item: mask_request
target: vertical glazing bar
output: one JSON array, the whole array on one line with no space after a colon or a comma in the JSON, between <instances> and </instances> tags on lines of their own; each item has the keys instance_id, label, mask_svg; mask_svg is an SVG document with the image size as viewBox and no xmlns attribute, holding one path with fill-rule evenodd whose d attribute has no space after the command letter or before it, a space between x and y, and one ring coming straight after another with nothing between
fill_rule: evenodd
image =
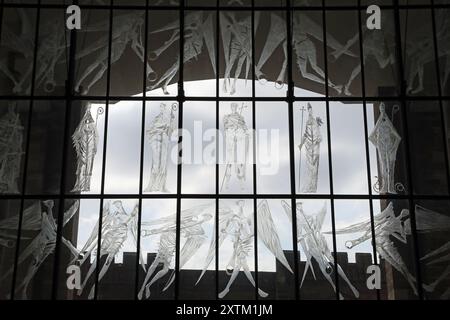
<instances>
[{"instance_id":1,"label":"vertical glazing bar","mask_svg":"<svg viewBox=\"0 0 450 320\"><path fill-rule=\"evenodd\" d=\"M331 200L330 198L332 225L333 253L334 265L334 269L336 292L336 299L339 300L339 277L337 271L337 267L338 263L337 258L337 250L335 229L335 214L334 199L333 178L332 157L331 138L330 115L329 97L328 76L327 46L327 38L326 17L325 0L322 0L322 7L323 39L324 61L325 83L326 108L327 124L328 153L329 155L328 159L329 163L329 174L330 192Z\"/></svg>"},{"instance_id":2,"label":"vertical glazing bar","mask_svg":"<svg viewBox=\"0 0 450 320\"><path fill-rule=\"evenodd\" d=\"M378 265L377 258L377 253L375 231L374 220L373 205L372 198L373 200L372 187L371 176L370 157L368 139L369 134L368 133L367 106L365 84L365 68L364 64L365 60L364 53L363 41L364 41L363 35L361 11L362 10L358 9L358 24L359 42L359 46L361 69L361 83L363 102L364 131L364 137L366 156L367 177L368 185L369 202L370 220L371 226L372 246L373 260L375 265ZM376 291L377 300L380 300L380 291L378 288ZM358 7L362 6L361 5L361 0L358 0Z\"/></svg>"},{"instance_id":3,"label":"vertical glazing bar","mask_svg":"<svg viewBox=\"0 0 450 320\"><path fill-rule=\"evenodd\" d=\"M135 282L135 300L139 299L138 298L139 286L139 278L141 250L141 232L142 210L143 180L144 160L145 156L144 152L145 148L145 130L146 108L146 102L147 80L147 76L148 38L148 26L149 14L148 10L149 0L146 0L145 8L144 21L144 63L143 90L142 112L141 127L141 147L139 186L138 213L137 229L136 238L136 259Z\"/></svg>"},{"instance_id":4,"label":"vertical glazing bar","mask_svg":"<svg viewBox=\"0 0 450 320\"><path fill-rule=\"evenodd\" d=\"M401 78L401 90L400 95L402 119L404 124L403 128L406 134L404 136L406 154L407 176L407 180L409 188L408 197L411 225L411 231L413 240L415 264L417 284L417 288L419 299L423 299L422 283L421 279L421 270L419 258L416 223L414 205L414 198L413 193L414 189L411 166L409 159L411 155L410 151L408 122L407 120L408 102L406 94L406 81L404 71L402 48L402 46L400 16L399 2L398 0L394 0L395 14L395 20L396 50L398 66L399 70L398 71Z\"/></svg>"},{"instance_id":5,"label":"vertical glazing bar","mask_svg":"<svg viewBox=\"0 0 450 320\"><path fill-rule=\"evenodd\" d=\"M176 240L175 273L175 299L178 300L179 296L180 252L180 244L181 240L180 238L181 208L182 176L182 145L183 139L182 135L183 117L183 105L185 97L184 93L184 31L185 27L184 23L185 5L184 0L180 0L180 6L179 13L180 21L179 25L180 31L179 64L179 73L178 96L178 103L179 107L178 122L179 135L178 148L177 181L177 193L176 216Z\"/></svg>"},{"instance_id":6,"label":"vertical glazing bar","mask_svg":"<svg viewBox=\"0 0 450 320\"><path fill-rule=\"evenodd\" d=\"M216 90L216 161L215 184L215 192L216 196L215 201L215 232L214 230L215 238L215 275L216 279L215 284L215 296L216 300L218 299L219 289L219 245L218 241L219 237L219 192L220 188L219 173L219 163L220 159L219 152L220 148L219 139L219 116L220 112L219 107L220 104L219 99L219 62L220 64L219 55L219 43L220 25L219 10L220 0L216 0L216 43L215 41L216 49L216 54L215 58L216 66L216 82L215 86Z\"/></svg>"},{"instance_id":7,"label":"vertical glazing bar","mask_svg":"<svg viewBox=\"0 0 450 320\"><path fill-rule=\"evenodd\" d=\"M109 15L109 28L108 55L107 72L105 110L104 145L103 149L102 162L101 191L99 219L98 222L98 233L96 259L95 277L94 294L94 299L97 300L98 298L99 282L99 274L101 263L101 238L102 232L103 212L105 193L105 184L106 162L108 127L109 108L110 98L110 90L111 62L112 48L113 10L113 0L110 0Z\"/></svg>"},{"instance_id":8,"label":"vertical glazing bar","mask_svg":"<svg viewBox=\"0 0 450 320\"><path fill-rule=\"evenodd\" d=\"M253 199L254 227L254 244L255 288L255 299L259 300L258 290L259 286L258 278L258 242L257 225L258 221L257 204L257 164L257 156L256 149L257 151L256 122L256 115L255 90L255 85L254 81L255 77L255 13L255 7L254 0L251 0L251 45L252 47L251 51L252 79L252 128L253 133L252 137L253 141L253 182L254 186L253 191Z\"/></svg>"},{"instance_id":9,"label":"vertical glazing bar","mask_svg":"<svg viewBox=\"0 0 450 320\"><path fill-rule=\"evenodd\" d=\"M287 55L288 75L287 86L288 84L287 99L288 105L289 137L290 145L289 143L290 155L290 177L291 189L292 227L293 246L295 290L295 299L300 300L299 275L299 263L297 227L296 210L296 190L295 159L295 147L294 106L294 87L292 71L292 21L291 17L294 11L291 9L291 0L287 0L286 19L286 41Z\"/></svg>"},{"instance_id":10,"label":"vertical glazing bar","mask_svg":"<svg viewBox=\"0 0 450 320\"><path fill-rule=\"evenodd\" d=\"M16 245L16 250L14 259L14 263L12 279L11 300L15 300L15 288L17 280L17 272L19 260L20 250L20 244L22 224L25 198L27 175L27 170L29 159L30 142L31 134L31 129L32 117L34 106L34 102L33 98L34 94L36 73L36 67L38 44L39 31L40 17L40 6L41 0L38 0L38 7L36 13L36 26L34 40L33 65L32 71L31 86L30 94L31 96L28 119L27 128L27 134L25 155L24 168L22 183L22 195L19 214L18 228L17 232Z\"/></svg>"},{"instance_id":11,"label":"vertical glazing bar","mask_svg":"<svg viewBox=\"0 0 450 320\"><path fill-rule=\"evenodd\" d=\"M52 299L56 301L57 295L60 263L59 263L62 237L65 205L66 175L67 156L71 145L67 140L70 139L70 125L73 94L74 74L76 46L76 29L73 29L70 33L70 44L69 61L65 61L68 63L68 73L66 83L66 105L63 141L62 170L60 185L59 209L57 223L57 232L55 249L53 269ZM78 0L74 0L74 4L78 4ZM65 28L64 30L65 34L67 32ZM65 41L65 42L67 46L67 41Z\"/></svg>"},{"instance_id":12,"label":"vertical glazing bar","mask_svg":"<svg viewBox=\"0 0 450 320\"><path fill-rule=\"evenodd\" d=\"M442 91L441 72L439 60L439 45L437 37L435 9L434 7L435 5L434 0L431 0L432 7L431 9L432 19L433 41L433 46L435 61L436 73L438 85L438 92L440 112L441 122L442 135L444 147L445 167L446 172L447 184L448 195L450 196L450 179L449 160L448 137L446 128L445 123L445 115L443 103L442 98ZM449 65L445 67L450 67Z\"/></svg>"}]
</instances>

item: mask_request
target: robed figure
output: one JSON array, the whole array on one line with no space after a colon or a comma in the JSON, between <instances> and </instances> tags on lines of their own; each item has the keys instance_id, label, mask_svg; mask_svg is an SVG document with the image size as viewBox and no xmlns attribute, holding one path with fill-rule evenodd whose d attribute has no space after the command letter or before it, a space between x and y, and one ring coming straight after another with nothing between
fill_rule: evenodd
<instances>
[{"instance_id":1,"label":"robed figure","mask_svg":"<svg viewBox=\"0 0 450 320\"><path fill-rule=\"evenodd\" d=\"M317 187L319 167L320 153L320 147L322 140L322 136L320 130L320 128L323 122L320 117L315 118L310 104L308 104L308 116L300 145L298 146L301 154L304 149L305 153L306 165L303 172L300 171L301 176L300 187L302 193L317 193Z\"/></svg>"},{"instance_id":2,"label":"robed figure","mask_svg":"<svg viewBox=\"0 0 450 320\"><path fill-rule=\"evenodd\" d=\"M171 135L175 129L175 123L174 121L175 117L174 112L177 107L175 103L169 108L166 103L161 103L159 114L155 117L146 133L151 146L151 160L150 179L145 192L170 192L166 189L167 167Z\"/></svg>"},{"instance_id":3,"label":"robed figure","mask_svg":"<svg viewBox=\"0 0 450 320\"><path fill-rule=\"evenodd\" d=\"M397 152L401 139L401 138L385 111L385 106L382 102L380 105L380 115L372 132L369 137L369 141L375 146L377 151L380 174L378 178L378 188L380 193L397 193L394 178L395 164Z\"/></svg>"},{"instance_id":4,"label":"robed figure","mask_svg":"<svg viewBox=\"0 0 450 320\"><path fill-rule=\"evenodd\" d=\"M244 118L242 115L243 105L238 112L238 103L231 103L231 113L224 116L223 121L225 133L225 142L226 152L225 156L226 160L226 168L221 190L224 186L227 189L229 185L234 166L234 172L240 184L241 188L244 188L244 183L246 179L246 167L249 145L249 137L248 128Z\"/></svg>"},{"instance_id":5,"label":"robed figure","mask_svg":"<svg viewBox=\"0 0 450 320\"><path fill-rule=\"evenodd\" d=\"M76 182L71 192L77 192L90 191L91 180L93 168L94 159L97 152L98 138L98 134L96 122L93 118L91 112L91 106L87 105L82 119L72 136L73 145L76 151L77 159Z\"/></svg>"},{"instance_id":6,"label":"robed figure","mask_svg":"<svg viewBox=\"0 0 450 320\"><path fill-rule=\"evenodd\" d=\"M14 104L10 104L8 111L4 116L0 118L0 193L19 193L18 186L18 180L20 173L20 165L23 152L22 148L23 140L23 132L24 128L21 123L20 117L18 113L16 113Z\"/></svg>"}]
</instances>

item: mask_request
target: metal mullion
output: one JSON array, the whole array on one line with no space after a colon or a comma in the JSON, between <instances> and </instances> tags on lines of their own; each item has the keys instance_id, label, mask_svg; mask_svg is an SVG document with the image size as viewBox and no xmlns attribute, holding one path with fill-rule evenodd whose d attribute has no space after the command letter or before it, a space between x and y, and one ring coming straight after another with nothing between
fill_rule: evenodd
<instances>
[{"instance_id":1,"label":"metal mullion","mask_svg":"<svg viewBox=\"0 0 450 320\"><path fill-rule=\"evenodd\" d=\"M368 130L367 109L365 83L366 85L365 76L365 68L364 64L365 62L363 42L364 41L362 27L362 23L361 10L358 10L358 22L359 44L360 57L361 69L361 81L363 101L364 132L364 137L366 156L367 175L369 200L369 208L371 231L373 260L375 265L378 265L377 256L375 229L374 220L371 176L370 156L368 140L369 135ZM376 289L376 294L377 300L380 300L380 289ZM361 0L358 0L358 4L361 5Z\"/></svg>"},{"instance_id":2,"label":"metal mullion","mask_svg":"<svg viewBox=\"0 0 450 320\"><path fill-rule=\"evenodd\" d=\"M220 112L219 107L219 65L220 61L219 56L219 39L220 29L219 4L219 0L216 0L216 39L215 43L217 52L215 57L216 65L216 132L216 152L215 193L216 196L215 201L215 231L214 229L215 244L215 300L218 300L219 288L219 245L218 241L219 237L219 195L220 191L219 172L220 167L219 164L220 158L219 153L220 147L218 134L220 125L219 122L219 116Z\"/></svg>"},{"instance_id":3,"label":"metal mullion","mask_svg":"<svg viewBox=\"0 0 450 320\"><path fill-rule=\"evenodd\" d=\"M95 277L94 294L94 300L98 300L99 282L99 272L101 264L101 240L103 216L103 212L105 193L106 156L107 151L108 133L109 106L110 100L110 91L111 83L110 79L111 71L112 40L113 18L113 0L110 0L109 13L109 29L108 58L107 79L106 83L105 116L104 139L102 162L101 187L100 204L98 226L98 233L96 259Z\"/></svg>"},{"instance_id":4,"label":"metal mullion","mask_svg":"<svg viewBox=\"0 0 450 320\"><path fill-rule=\"evenodd\" d=\"M147 88L147 64L148 48L149 10L147 8L150 0L146 0L144 35L145 35L144 44L144 50L143 91L141 129L140 168L139 187L138 210L137 232L136 247L136 259L135 282L135 295L134 299L137 300L139 291L139 278L141 250L141 224L142 220L143 182L144 161L145 155L144 148L145 150L145 130L146 108L146 100L145 100Z\"/></svg>"},{"instance_id":5,"label":"metal mullion","mask_svg":"<svg viewBox=\"0 0 450 320\"><path fill-rule=\"evenodd\" d=\"M287 98L288 102L288 118L289 123L288 125L289 131L290 167L291 193L291 211L293 251L294 261L294 286L295 300L300 300L299 275L299 258L300 260L298 249L298 236L296 212L296 194L297 196L296 187L295 154L295 150L294 143L295 145L294 111L294 87L292 69L292 21L291 17L292 13L290 0L286 0L287 7L286 12L286 40L287 54L288 76L287 84L288 84Z\"/></svg>"},{"instance_id":6,"label":"metal mullion","mask_svg":"<svg viewBox=\"0 0 450 320\"><path fill-rule=\"evenodd\" d=\"M184 35L185 31L184 18L185 11L184 0L180 0L179 19L180 36L179 53L179 72L178 95L177 99L179 107L178 122L178 132L179 136L178 145L177 183L177 192L176 215L176 236L175 275L175 300L179 300L179 286L180 264L181 220L181 203L182 181L182 161L183 157L182 152L183 135L182 137L183 120L184 87Z\"/></svg>"},{"instance_id":7,"label":"metal mullion","mask_svg":"<svg viewBox=\"0 0 450 320\"><path fill-rule=\"evenodd\" d=\"M64 225L65 197L66 189L66 180L67 172L66 168L70 143L66 140L71 137L69 132L71 117L72 104L73 102L71 98L73 94L74 71L75 63L75 51L77 42L76 29L75 29L70 32L70 51L67 63L68 63L68 73L66 83L66 101L65 120L63 138L64 148L63 146L62 164L59 197L59 209L58 213L56 242L53 267L53 278L52 299L56 301L58 292L59 268L60 267L59 263L61 247L62 236ZM75 0L73 4L77 4L79 0ZM68 32L65 28L63 32Z\"/></svg>"},{"instance_id":8,"label":"metal mullion","mask_svg":"<svg viewBox=\"0 0 450 320\"><path fill-rule=\"evenodd\" d=\"M438 44L436 30L436 26L435 9L431 9L432 21L433 44L433 48L435 56L435 60L436 74L438 84L439 108L440 108L441 126L443 139L444 151L445 167L447 178L447 192L450 197L450 177L449 162L449 158L448 137L445 122L445 118L443 102L441 98L442 96L442 84L440 74L440 68L438 48ZM431 0L431 4L434 5L434 0Z\"/></svg>"},{"instance_id":9,"label":"metal mullion","mask_svg":"<svg viewBox=\"0 0 450 320\"><path fill-rule=\"evenodd\" d=\"M257 187L257 150L256 123L256 111L255 90L255 35L255 18L254 1L256 0L251 0L251 42L252 50L251 48L252 81L252 126L253 132L252 137L253 143L252 147L253 151L253 162L252 166L253 170L253 209L254 221L253 225L254 229L253 231L254 235L254 265L255 273L254 271L255 289L255 300L259 300L258 287L259 289L258 264L258 241L257 222L258 218L257 207L257 194L258 196Z\"/></svg>"},{"instance_id":10,"label":"metal mullion","mask_svg":"<svg viewBox=\"0 0 450 320\"><path fill-rule=\"evenodd\" d=\"M407 180L409 189L408 196L408 201L411 224L411 233L413 240L414 257L417 285L418 296L420 300L423 300L422 282L421 273L421 268L419 259L419 255L417 234L415 214L414 203L414 188L413 184L411 164L409 156L410 156L409 132L407 115L408 107L406 98L406 84L403 61L401 32L400 17L400 12L398 0L394 0L395 10L395 26L396 30L395 35L398 66L401 79L401 110L403 123L405 146L406 155L405 160L407 168Z\"/></svg>"},{"instance_id":11,"label":"metal mullion","mask_svg":"<svg viewBox=\"0 0 450 320\"><path fill-rule=\"evenodd\" d=\"M18 224L14 262L12 279L11 300L14 300L15 296L15 288L16 284L20 250L21 235L23 218L24 206L26 189L27 175L27 170L29 159L30 142L31 134L31 130L32 116L34 107L34 103L32 99L28 102L30 102L28 119L27 128L27 135L25 151L25 158L23 170L22 189ZM39 44L38 42L40 25L40 9L39 6L36 10L36 27L34 39L35 41L34 45L33 60L30 94L32 97L35 87L36 70L37 58L37 53ZM41 0L38 0L39 5ZM3 14L3 7L2 12Z\"/></svg>"},{"instance_id":12,"label":"metal mullion","mask_svg":"<svg viewBox=\"0 0 450 320\"><path fill-rule=\"evenodd\" d=\"M331 197L330 201L331 211L332 233L333 251L335 283L336 289L336 300L340 300L339 295L340 294L339 285L338 269L336 236L335 217L334 197L333 180L333 175L331 145L330 109L329 102L328 72L327 45L326 13L325 4L325 0L322 0L323 8L322 12L323 38L324 61L325 83L326 111L327 121L327 130L328 150L329 172L330 193Z\"/></svg>"}]
</instances>

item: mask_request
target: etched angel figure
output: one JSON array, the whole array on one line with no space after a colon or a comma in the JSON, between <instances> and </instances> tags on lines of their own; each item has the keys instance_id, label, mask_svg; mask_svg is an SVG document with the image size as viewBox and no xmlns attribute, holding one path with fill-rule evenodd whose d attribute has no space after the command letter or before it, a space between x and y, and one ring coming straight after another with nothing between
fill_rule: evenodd
<instances>
[{"instance_id":1,"label":"etched angel figure","mask_svg":"<svg viewBox=\"0 0 450 320\"><path fill-rule=\"evenodd\" d=\"M363 24L363 63L366 64L368 58L370 57L374 58L380 68L384 70L387 66L395 64L395 57L394 53L395 49L388 46L385 39L386 33L384 30L393 30L394 27L389 19L384 19L385 15L382 15L383 30L369 30L365 24ZM344 53L352 47L353 45L358 43L359 39L359 32L357 32L346 44L341 50L337 50L332 53L332 55L336 60ZM349 79L345 85L344 90L345 95L351 96L350 87L354 80L361 72L361 64L358 62L352 72ZM394 41L394 35L392 32L391 37L393 43Z\"/></svg>"},{"instance_id":2,"label":"etched angel figure","mask_svg":"<svg viewBox=\"0 0 450 320\"><path fill-rule=\"evenodd\" d=\"M229 292L231 287L241 270L242 270L249 281L255 288L256 285L249 268L247 261L250 257L254 242L254 231L252 214L244 211L245 200L240 200L236 202L236 209L234 210L225 205L219 210L219 219L220 233L218 237L218 244L219 248L229 236L233 244L233 253L227 265L226 272L230 278L224 290L219 293L219 298L224 298ZM257 230L259 238L275 257L289 271L293 273L285 256L281 246L281 242L271 214L267 200L263 200L258 205L258 219ZM206 258L204 267L196 284L198 284L208 268L215 256L216 239L214 236L210 245L208 254ZM258 288L258 294L262 297L268 297L267 293Z\"/></svg>"},{"instance_id":3,"label":"etched angel figure","mask_svg":"<svg viewBox=\"0 0 450 320\"><path fill-rule=\"evenodd\" d=\"M378 254L404 276L416 295L418 293L415 284L416 280L409 271L398 250L396 245L392 240L391 236L406 245L407 241L406 235L410 233L409 220L409 210L403 209L398 216L395 215L393 203L391 201L384 210L374 216L375 243ZM362 236L354 240L348 241L345 244L349 250L360 244L368 240L372 240L371 223L370 218L368 220L348 226L342 229L336 230L336 235L345 234L349 234L363 232Z\"/></svg>"},{"instance_id":4,"label":"etched angel figure","mask_svg":"<svg viewBox=\"0 0 450 320\"><path fill-rule=\"evenodd\" d=\"M147 64L147 78L150 80L156 80L156 74L151 67L144 56L145 49L143 42L143 34L144 14L140 12L138 13L130 13L115 17L113 26L111 44L111 65L120 60L129 44L134 52L142 62ZM76 90L80 92L84 81L92 74L94 74L91 79L84 88L81 93L84 95L88 93L92 86L102 78L108 67L109 48L108 44L110 40L108 35L100 38L90 46L87 47L76 55L77 60L96 52L96 58L84 71L76 83ZM83 28L81 32L92 32L105 31L109 30L109 19L89 27Z\"/></svg>"},{"instance_id":5,"label":"etched angel figure","mask_svg":"<svg viewBox=\"0 0 450 320\"><path fill-rule=\"evenodd\" d=\"M17 33L5 23L2 24L2 37L1 46L6 48L14 52L24 59L20 64L25 65L28 70L33 63L34 41L34 33L32 24L29 17L24 8L18 8L16 9L20 22L20 27L16 28L21 31ZM7 78L9 78L14 85L13 90L14 93L19 93L23 90L22 85L24 80L19 80L20 75L14 70L10 70L11 64L6 60L2 60L0 63L0 69Z\"/></svg>"},{"instance_id":6,"label":"etched angel figure","mask_svg":"<svg viewBox=\"0 0 450 320\"><path fill-rule=\"evenodd\" d=\"M175 117L174 113L177 109L177 105L173 103L170 109L166 103L160 103L160 112L153 120L147 132L147 136L149 140L152 152L151 157L151 166L149 183L144 192L170 192L166 189L167 167L171 135L176 128L174 121Z\"/></svg>"},{"instance_id":7,"label":"etched angel figure","mask_svg":"<svg viewBox=\"0 0 450 320\"><path fill-rule=\"evenodd\" d=\"M220 18L222 39L224 50L225 67L223 87L223 92L227 92L230 91L230 94L234 94L236 90L236 84L237 80L241 74L243 66L245 62L245 78L247 81L252 61L252 49L251 20L250 16L238 21L234 12L220 12ZM258 12L255 16L255 30L257 29L259 18ZM231 73L234 68L234 79L231 83Z\"/></svg>"},{"instance_id":8,"label":"etched angel figure","mask_svg":"<svg viewBox=\"0 0 450 320\"><path fill-rule=\"evenodd\" d=\"M185 18L183 58L183 64L190 62L197 58L203 50L205 44L214 73L216 73L214 38L214 27L212 14L206 14L202 11L195 11L187 14ZM180 33L179 22L178 20L150 33L152 34L164 32L172 30L172 35L161 47L149 53L149 60L155 60L176 42L180 39ZM165 72L155 84L150 87L151 90L162 87L164 94L169 94L167 87L178 72L180 64L179 53L176 58L176 62Z\"/></svg>"},{"instance_id":9,"label":"etched angel figure","mask_svg":"<svg viewBox=\"0 0 450 320\"><path fill-rule=\"evenodd\" d=\"M317 59L317 51L316 46L311 38L324 42L322 27L312 20L305 14L294 15L293 49L296 55L296 62L302 76L307 79L321 84L325 84L325 74L318 64ZM327 33L327 46L336 50L340 50L344 47L331 35ZM328 86L340 94L341 94L343 86L334 84L328 77ZM344 54L355 57L357 56L348 50L344 50ZM308 62L315 74L307 70Z\"/></svg>"},{"instance_id":10,"label":"etched angel figure","mask_svg":"<svg viewBox=\"0 0 450 320\"><path fill-rule=\"evenodd\" d=\"M323 31L321 26L305 14L299 13L294 16L293 23L293 49L297 66L301 74L304 78L320 84L325 84L325 73L318 64L317 51L316 45L312 39L323 42ZM261 70L278 47L282 47L284 55L284 60L278 77L275 84L280 87L286 80L285 78L287 66L286 29L286 24L284 20L276 14L271 13L270 18L270 29L260 57L255 69L255 74L259 81L265 80L265 77ZM345 47L337 41L332 35L327 33L327 46L335 50L341 50ZM337 85L328 78L328 86L341 94L343 87L342 85ZM353 53L347 49L342 52L350 57L358 57ZM308 65L312 68L313 72L309 71Z\"/></svg>"},{"instance_id":11,"label":"etched angel figure","mask_svg":"<svg viewBox=\"0 0 450 320\"><path fill-rule=\"evenodd\" d=\"M51 200L39 201L24 210L22 219L21 232L38 232L37 236L21 236L21 240L34 239L21 252L18 258L17 264L23 264L27 259L31 258L22 281L17 285L15 289L17 293L21 292L21 299L27 299L27 292L30 283L42 264L46 260L49 255L53 254L56 246L57 236L57 223L54 218L52 210L55 203ZM17 229L19 225L19 216L16 216L0 221L0 244L10 248L14 248L14 241L17 235ZM79 201L75 201L69 209L63 214L63 226L65 226L79 210ZM78 252L71 242L62 237L62 242L73 256L78 256ZM13 266L3 275L0 280L4 279L13 273Z\"/></svg>"},{"instance_id":12,"label":"etched angel figure","mask_svg":"<svg viewBox=\"0 0 450 320\"><path fill-rule=\"evenodd\" d=\"M303 177L300 181L301 192L306 193L313 193L317 192L317 186L319 169L320 151L320 146L322 139L320 128L323 123L320 117L314 117L312 107L308 102L308 117L301 141L298 147L301 154L303 148L305 149L306 165Z\"/></svg>"},{"instance_id":13,"label":"etched angel figure","mask_svg":"<svg viewBox=\"0 0 450 320\"><path fill-rule=\"evenodd\" d=\"M90 191L92 172L94 159L97 152L98 136L97 124L92 117L90 104L88 104L85 109L85 113L77 128L72 136L73 145L77 155L77 159L76 182L71 192L77 192ZM104 111L100 107L97 112L97 116Z\"/></svg>"},{"instance_id":14,"label":"etched angel figure","mask_svg":"<svg viewBox=\"0 0 450 320\"><path fill-rule=\"evenodd\" d=\"M112 209L109 201L105 203L103 210L100 251L98 259L96 253L94 261L91 265L81 286L77 293L78 295L82 294L89 279L96 269L99 259L106 255L106 259L99 272L98 281L101 280L108 270L115 257L119 252L128 238L130 232L136 244L137 242L137 225L138 205L137 202L132 212L128 215L123 206L122 201L117 200L112 203ZM81 250L79 256L73 260L70 264L76 264L80 266L90 257L93 252L97 252L97 248L99 231L99 225L98 221L90 236ZM94 287L93 285L88 295L88 299L94 299ZM143 260L141 255L140 257L141 265Z\"/></svg>"},{"instance_id":15,"label":"etched angel figure","mask_svg":"<svg viewBox=\"0 0 450 320\"><path fill-rule=\"evenodd\" d=\"M53 92L57 84L55 78L55 68L59 62L65 61L65 54L69 44L66 41L63 19L53 19L45 22L40 28L39 34L43 36L40 37L37 53L37 64L35 86L37 89L43 85L46 92ZM16 84L15 92L19 92L22 91L22 87L26 82L30 83L29 79L31 79L33 70L33 63L30 63L28 68L22 77L22 80ZM31 84L29 84L26 92L30 92Z\"/></svg>"},{"instance_id":16,"label":"etched angel figure","mask_svg":"<svg viewBox=\"0 0 450 320\"><path fill-rule=\"evenodd\" d=\"M322 231L322 227L324 222L327 211L326 202L317 214L309 215L304 212L303 205L300 201L296 203L298 239L297 240L305 254L307 259L306 266L301 280L300 288L310 267L315 280L316 278L312 262L312 258L316 261L323 275L331 285L334 291L337 291L331 275L334 270L335 264L334 259ZM359 291L353 286L340 265L336 263L337 270L338 274L347 284L356 298L359 298ZM283 200L282 205L288 217L292 223L292 210L290 205ZM341 292L340 295L340 299L343 299Z\"/></svg>"},{"instance_id":17,"label":"etched angel figure","mask_svg":"<svg viewBox=\"0 0 450 320\"><path fill-rule=\"evenodd\" d=\"M386 112L384 103L380 103L380 114L376 123L368 139L376 147L381 177L378 182L378 188L380 193L396 193L396 187L394 180L395 176L395 165L397 152L401 139L401 138ZM401 183L396 186L401 188Z\"/></svg>"},{"instance_id":18,"label":"etched angel figure","mask_svg":"<svg viewBox=\"0 0 450 320\"><path fill-rule=\"evenodd\" d=\"M145 296L147 300L151 294L150 287L169 272L170 266L175 257L176 241L176 215L170 216L142 223L142 230L141 237L159 236L159 240L158 251L147 272L138 295L139 300ZM188 262L190 261L207 239L206 233L203 225L212 219L214 211L214 204L205 204L181 211L180 231L180 235L184 242L181 249L180 256L180 269ZM175 277L175 273L173 270L170 276L162 291L166 291L174 281ZM155 274L156 268L162 264L162 268Z\"/></svg>"},{"instance_id":19,"label":"etched angel figure","mask_svg":"<svg viewBox=\"0 0 450 320\"><path fill-rule=\"evenodd\" d=\"M18 181L20 174L21 161L23 153L23 146L22 148L23 140L24 128L21 123L20 116L16 111L16 103L10 103L8 107L8 112L0 118L0 194L8 193L10 194L19 193L18 185Z\"/></svg>"},{"instance_id":20,"label":"etched angel figure","mask_svg":"<svg viewBox=\"0 0 450 320\"><path fill-rule=\"evenodd\" d=\"M415 207L416 229L419 234L431 233L435 234L439 232L448 232L450 229L450 217L432 210L423 207L417 204ZM432 250L421 258L420 259L425 266L433 267L446 262L450 262L450 240L436 249ZM429 292L433 292L439 284L450 276L450 264L447 265L445 269L434 281L429 284L423 284L424 289ZM442 299L450 299L450 288L447 288L441 296ZM407 234L411 233L411 228L408 220L406 225Z\"/></svg>"},{"instance_id":21,"label":"etched angel figure","mask_svg":"<svg viewBox=\"0 0 450 320\"><path fill-rule=\"evenodd\" d=\"M411 94L416 94L424 90L424 74L426 65L434 62L435 56L434 39L428 34L422 34L419 36L406 43L407 47L406 53L409 61L407 70L407 92ZM442 78L442 87L444 88L449 80L450 72L450 36L448 32L450 23L447 11L439 10L436 15L436 36L438 45L437 50L438 59L445 60L445 68L443 67L441 72L443 72Z\"/></svg>"},{"instance_id":22,"label":"etched angel figure","mask_svg":"<svg viewBox=\"0 0 450 320\"><path fill-rule=\"evenodd\" d=\"M242 117L242 112L245 106L243 104L238 113L238 104L233 102L231 105L231 113L224 116L223 121L225 133L225 145L226 149L225 153L226 167L222 183L221 190L224 188L228 189L234 165L234 170L242 190L244 187L244 183L246 179L246 169L249 145L249 134L247 125L243 116Z\"/></svg>"}]
</instances>

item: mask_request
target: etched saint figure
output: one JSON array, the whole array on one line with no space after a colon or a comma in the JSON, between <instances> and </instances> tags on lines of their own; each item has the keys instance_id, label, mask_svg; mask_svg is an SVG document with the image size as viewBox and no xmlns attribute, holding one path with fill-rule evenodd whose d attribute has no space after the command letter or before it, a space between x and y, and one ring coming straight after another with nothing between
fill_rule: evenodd
<instances>
[{"instance_id":1,"label":"etched saint figure","mask_svg":"<svg viewBox=\"0 0 450 320\"><path fill-rule=\"evenodd\" d=\"M242 112L245 107L243 104L238 112L239 107L237 103L231 103L231 113L224 116L223 121L225 133L225 148L226 146L225 154L226 168L222 183L221 190L225 187L225 189L228 189L233 170L233 169L242 189L244 189L244 185L246 178L246 168L249 145L249 134L247 125L243 116L242 117Z\"/></svg>"},{"instance_id":2,"label":"etched saint figure","mask_svg":"<svg viewBox=\"0 0 450 320\"><path fill-rule=\"evenodd\" d=\"M160 112L153 120L149 128L146 133L151 147L151 160L150 179L148 185L145 190L145 192L170 192L166 189L167 167L170 143L170 139L172 134L176 128L174 121L175 117L174 113L177 109L177 105L173 103L170 108L166 103L160 103Z\"/></svg>"},{"instance_id":3,"label":"etched saint figure","mask_svg":"<svg viewBox=\"0 0 450 320\"><path fill-rule=\"evenodd\" d=\"M300 171L301 178L300 181L300 188L302 193L316 193L317 191L318 174L319 170L320 150L320 145L322 141L322 136L320 130L320 128L323 123L320 117L314 117L312 106L308 103L308 117L299 147L300 153L300 170L301 168L301 154L304 148L305 152L306 166L303 173Z\"/></svg>"},{"instance_id":4,"label":"etched saint figure","mask_svg":"<svg viewBox=\"0 0 450 320\"><path fill-rule=\"evenodd\" d=\"M376 147L381 178L380 176L378 180L378 188L380 193L396 193L396 186L394 181L395 165L397 152L401 139L401 138L386 112L384 103L380 103L380 115L369 137L369 141ZM400 184L397 186L401 188Z\"/></svg>"},{"instance_id":5,"label":"etched saint figure","mask_svg":"<svg viewBox=\"0 0 450 320\"><path fill-rule=\"evenodd\" d=\"M77 159L76 182L71 192L79 192L90 191L91 180L94 160L95 156L97 152L98 138L97 124L92 117L90 104L88 104L85 109L85 113L81 121L72 136L72 140L75 151L76 151ZM99 108L96 115L104 109Z\"/></svg>"},{"instance_id":6,"label":"etched saint figure","mask_svg":"<svg viewBox=\"0 0 450 320\"><path fill-rule=\"evenodd\" d=\"M18 185L18 181L20 174L21 161L23 153L22 145L23 143L23 134L24 128L22 125L19 114L16 111L16 104L12 103L8 105L8 112L0 118L0 194L10 193L11 194L19 193Z\"/></svg>"}]
</instances>

